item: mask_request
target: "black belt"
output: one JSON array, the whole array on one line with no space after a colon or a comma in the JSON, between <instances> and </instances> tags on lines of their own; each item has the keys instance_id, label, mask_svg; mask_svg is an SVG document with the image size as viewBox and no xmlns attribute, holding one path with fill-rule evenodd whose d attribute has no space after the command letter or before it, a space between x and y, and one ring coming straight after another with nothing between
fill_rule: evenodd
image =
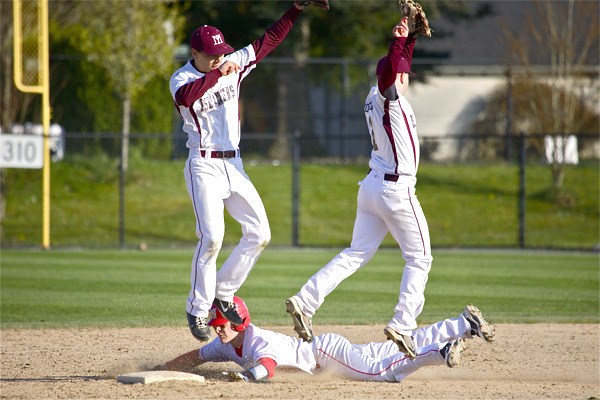
<instances>
[{"instance_id":1,"label":"black belt","mask_svg":"<svg viewBox=\"0 0 600 400\"><path fill-rule=\"evenodd\" d=\"M384 174L384 180L386 181L397 182L399 178L399 175L391 174L386 174L388 173ZM371 170L368 171L371 172Z\"/></svg>"},{"instance_id":2,"label":"black belt","mask_svg":"<svg viewBox=\"0 0 600 400\"><path fill-rule=\"evenodd\" d=\"M210 158L218 158L222 159L231 158L235 158L237 155L237 150L227 150L223 151L211 151L210 154ZM206 152L205 150L204 150L200 150L200 155L205 158Z\"/></svg>"},{"instance_id":3,"label":"black belt","mask_svg":"<svg viewBox=\"0 0 600 400\"><path fill-rule=\"evenodd\" d=\"M399 175L389 174L384 174L384 180L387 181L397 182L399 178Z\"/></svg>"}]
</instances>

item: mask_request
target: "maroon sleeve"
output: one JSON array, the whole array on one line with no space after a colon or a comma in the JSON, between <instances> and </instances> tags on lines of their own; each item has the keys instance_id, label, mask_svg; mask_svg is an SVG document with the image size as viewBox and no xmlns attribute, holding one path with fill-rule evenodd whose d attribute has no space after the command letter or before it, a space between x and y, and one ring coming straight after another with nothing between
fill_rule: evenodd
<instances>
[{"instance_id":1,"label":"maroon sleeve","mask_svg":"<svg viewBox=\"0 0 600 400\"><path fill-rule=\"evenodd\" d=\"M416 40L415 36L410 35L406 40L401 57L407 58L409 65L413 66L412 65L412 61L414 48L416 41Z\"/></svg>"},{"instance_id":2,"label":"maroon sleeve","mask_svg":"<svg viewBox=\"0 0 600 400\"><path fill-rule=\"evenodd\" d=\"M416 40L413 35L408 37L396 37L389 46L388 54L382 67L382 71L379 76L378 81L378 87L380 92L383 93L395 82L397 70L400 59L405 58L411 66L414 47Z\"/></svg>"},{"instance_id":3,"label":"maroon sleeve","mask_svg":"<svg viewBox=\"0 0 600 400\"><path fill-rule=\"evenodd\" d=\"M214 69L205 74L205 76L182 86L175 92L175 102L179 107L179 105L187 107L191 106L195 101L199 99L205 94L207 90L214 86L222 75L219 69Z\"/></svg>"},{"instance_id":4,"label":"maroon sleeve","mask_svg":"<svg viewBox=\"0 0 600 400\"><path fill-rule=\"evenodd\" d=\"M258 63L282 42L288 34L301 11L294 6L291 6L279 20L266 30L263 36L252 43L256 56L256 62Z\"/></svg>"}]
</instances>

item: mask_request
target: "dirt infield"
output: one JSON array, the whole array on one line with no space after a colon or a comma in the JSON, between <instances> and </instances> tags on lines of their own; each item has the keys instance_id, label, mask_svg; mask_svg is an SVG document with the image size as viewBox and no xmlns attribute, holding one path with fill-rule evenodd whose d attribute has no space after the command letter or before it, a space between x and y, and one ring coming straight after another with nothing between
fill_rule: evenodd
<instances>
[{"instance_id":1,"label":"dirt infield","mask_svg":"<svg viewBox=\"0 0 600 400\"><path fill-rule=\"evenodd\" d=\"M423 368L401 383L382 383L349 381L322 375L313 375L292 371L279 371L269 383L254 384L226 382L221 375L222 371L238 368L233 364L207 364L200 366L196 373L206 376L206 383L178 382L165 382L146 385L118 383L115 378L118 374L145 370L198 346L186 328L84 329L44 330L0 330L1 369L0 399L182 399L186 398L207 399L225 398L240 399L424 399L600 399L599 347L600 343L600 325L561 325L557 324L515 325L496 325L497 339L494 344L488 344L479 339L469 340L461 365L453 370L443 366ZM337 332L357 343L384 340L379 327L369 326L315 326L315 333ZM292 335L291 327L266 327L274 330Z\"/></svg>"}]
</instances>

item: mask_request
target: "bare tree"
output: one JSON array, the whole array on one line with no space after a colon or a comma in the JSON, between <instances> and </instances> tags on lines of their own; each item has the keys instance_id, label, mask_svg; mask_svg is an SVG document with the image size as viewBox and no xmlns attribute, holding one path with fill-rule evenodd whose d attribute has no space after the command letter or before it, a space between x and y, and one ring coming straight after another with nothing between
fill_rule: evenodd
<instances>
[{"instance_id":1,"label":"bare tree","mask_svg":"<svg viewBox=\"0 0 600 400\"><path fill-rule=\"evenodd\" d=\"M526 72L526 81L531 90L525 103L531 116L528 122L527 130L531 133L549 134L555 137L553 152L554 156L549 164L555 188L561 188L564 179L567 136L580 131L583 122L578 116L578 110L581 106L581 95L590 84L590 79L585 79L586 66L597 65L599 34L598 25L599 3L595 1L578 0L552 1L535 0L535 10L527 15L527 24L525 32L504 32L513 55ZM544 74L539 73L539 66L546 66ZM594 79L597 83L597 72Z\"/></svg>"}]
</instances>

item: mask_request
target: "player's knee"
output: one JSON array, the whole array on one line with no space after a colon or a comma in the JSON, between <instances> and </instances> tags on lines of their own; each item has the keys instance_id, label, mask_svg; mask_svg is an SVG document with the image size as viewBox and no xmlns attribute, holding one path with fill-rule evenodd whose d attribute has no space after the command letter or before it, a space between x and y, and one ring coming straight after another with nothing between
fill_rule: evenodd
<instances>
[{"instance_id":1,"label":"player's knee","mask_svg":"<svg viewBox=\"0 0 600 400\"><path fill-rule=\"evenodd\" d=\"M255 231L251 234L245 235L242 239L243 242L247 243L247 245L261 252L265 248L266 248L269 243L271 239L271 233L269 229L263 229Z\"/></svg>"},{"instance_id":2,"label":"player's knee","mask_svg":"<svg viewBox=\"0 0 600 400\"><path fill-rule=\"evenodd\" d=\"M212 237L205 235L204 235L201 240L201 245L205 253L218 253L220 250L222 246L222 240Z\"/></svg>"},{"instance_id":3,"label":"player's knee","mask_svg":"<svg viewBox=\"0 0 600 400\"><path fill-rule=\"evenodd\" d=\"M257 251L261 252L267 247L270 242L270 236L267 238L263 238L260 240L255 241L253 242L254 246L253 246Z\"/></svg>"},{"instance_id":4,"label":"player's knee","mask_svg":"<svg viewBox=\"0 0 600 400\"><path fill-rule=\"evenodd\" d=\"M271 233L269 229L267 229L259 235L258 239L258 243L259 247L265 248L270 243L271 239Z\"/></svg>"},{"instance_id":5,"label":"player's knee","mask_svg":"<svg viewBox=\"0 0 600 400\"><path fill-rule=\"evenodd\" d=\"M415 257L409 258L406 259L406 267L413 269L418 269L426 272L430 271L433 259L431 256L420 255Z\"/></svg>"}]
</instances>

